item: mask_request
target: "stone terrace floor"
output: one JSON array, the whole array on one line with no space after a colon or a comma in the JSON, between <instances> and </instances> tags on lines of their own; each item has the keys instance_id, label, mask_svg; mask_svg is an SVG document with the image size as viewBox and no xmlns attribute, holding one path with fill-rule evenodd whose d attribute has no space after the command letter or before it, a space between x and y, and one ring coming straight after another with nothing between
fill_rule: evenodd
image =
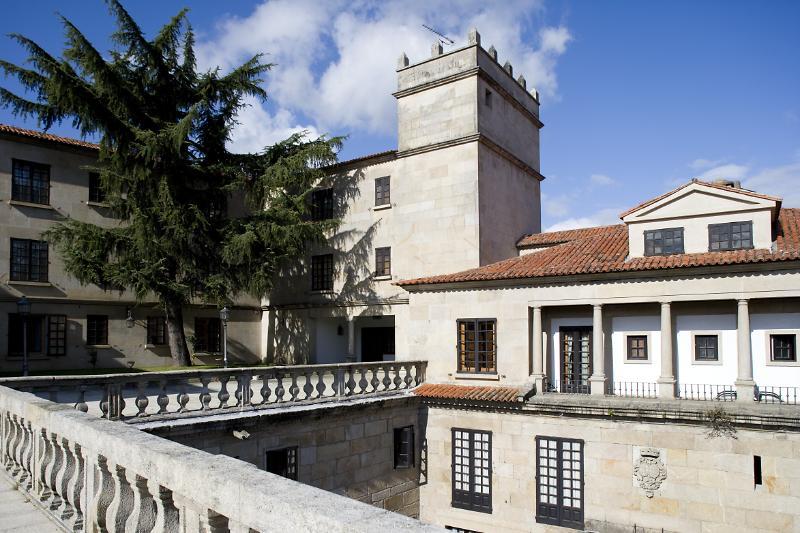
<instances>
[{"instance_id":1,"label":"stone terrace floor","mask_svg":"<svg viewBox=\"0 0 800 533\"><path fill-rule=\"evenodd\" d=\"M10 532L41 533L59 532L64 531L58 527L34 504L21 492L17 490L7 478L0 474L0 533Z\"/></svg>"}]
</instances>

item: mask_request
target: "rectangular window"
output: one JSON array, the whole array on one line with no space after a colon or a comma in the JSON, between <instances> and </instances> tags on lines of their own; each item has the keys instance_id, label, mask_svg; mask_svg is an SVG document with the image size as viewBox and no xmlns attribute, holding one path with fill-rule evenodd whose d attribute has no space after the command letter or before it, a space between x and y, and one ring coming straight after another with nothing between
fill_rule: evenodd
<instances>
[{"instance_id":1,"label":"rectangular window","mask_svg":"<svg viewBox=\"0 0 800 533\"><path fill-rule=\"evenodd\" d=\"M457 321L458 347L458 372L496 373L496 319L461 319Z\"/></svg>"},{"instance_id":2,"label":"rectangular window","mask_svg":"<svg viewBox=\"0 0 800 533\"><path fill-rule=\"evenodd\" d=\"M87 345L108 345L108 316L104 315L87 315Z\"/></svg>"},{"instance_id":3,"label":"rectangular window","mask_svg":"<svg viewBox=\"0 0 800 533\"><path fill-rule=\"evenodd\" d=\"M23 341L23 331L27 330L27 348L28 354L43 354L43 348L45 316L41 315L29 315L24 319L18 314L9 314L8 327L9 325L8 346L8 352L10 356L22 356L25 348ZM25 323L23 326L23 319Z\"/></svg>"},{"instance_id":4,"label":"rectangular window","mask_svg":"<svg viewBox=\"0 0 800 533\"><path fill-rule=\"evenodd\" d=\"M390 205L390 176L375 178L375 206Z\"/></svg>"},{"instance_id":5,"label":"rectangular window","mask_svg":"<svg viewBox=\"0 0 800 533\"><path fill-rule=\"evenodd\" d=\"M684 253L683 232L683 228L668 228L656 230L648 230L644 232L645 238L645 256L652 256L678 254Z\"/></svg>"},{"instance_id":6,"label":"rectangular window","mask_svg":"<svg viewBox=\"0 0 800 533\"><path fill-rule=\"evenodd\" d=\"M627 359L632 361L643 360L647 360L648 356L647 335L627 335Z\"/></svg>"},{"instance_id":7,"label":"rectangular window","mask_svg":"<svg viewBox=\"0 0 800 533\"><path fill-rule=\"evenodd\" d=\"M584 523L583 496L584 477L583 466L584 460L583 441L539 436L536 440L536 466L537 470L536 481L536 522L583 530Z\"/></svg>"},{"instance_id":8,"label":"rectangular window","mask_svg":"<svg viewBox=\"0 0 800 533\"><path fill-rule=\"evenodd\" d=\"M333 255L331 254L312 256L311 269L311 280L312 290L317 291L329 291L333 290Z\"/></svg>"},{"instance_id":9,"label":"rectangular window","mask_svg":"<svg viewBox=\"0 0 800 533\"><path fill-rule=\"evenodd\" d=\"M297 480L298 447L290 447L266 451L266 470L271 473L293 480Z\"/></svg>"},{"instance_id":10,"label":"rectangular window","mask_svg":"<svg viewBox=\"0 0 800 533\"><path fill-rule=\"evenodd\" d=\"M89 172L89 202L101 203L105 202L106 198L105 193L101 186L100 174L96 172Z\"/></svg>"},{"instance_id":11,"label":"rectangular window","mask_svg":"<svg viewBox=\"0 0 800 533\"><path fill-rule=\"evenodd\" d=\"M167 343L166 338L166 324L165 317L161 316L153 317L147 317L147 344L154 345L164 345Z\"/></svg>"},{"instance_id":12,"label":"rectangular window","mask_svg":"<svg viewBox=\"0 0 800 533\"><path fill-rule=\"evenodd\" d=\"M455 526L445 525L445 529L448 530L453 531L457 533L481 533L480 531L462 528Z\"/></svg>"},{"instance_id":13,"label":"rectangular window","mask_svg":"<svg viewBox=\"0 0 800 533\"><path fill-rule=\"evenodd\" d=\"M11 281L23 281L48 282L48 242L32 240L11 238L11 254L10 277Z\"/></svg>"},{"instance_id":14,"label":"rectangular window","mask_svg":"<svg viewBox=\"0 0 800 533\"><path fill-rule=\"evenodd\" d=\"M66 315L49 315L47 318L47 355L52 356L64 356L66 353Z\"/></svg>"},{"instance_id":15,"label":"rectangular window","mask_svg":"<svg viewBox=\"0 0 800 533\"><path fill-rule=\"evenodd\" d=\"M796 335L792 334L770 334L771 361L784 362L793 362L797 361L796 348Z\"/></svg>"},{"instance_id":16,"label":"rectangular window","mask_svg":"<svg viewBox=\"0 0 800 533\"><path fill-rule=\"evenodd\" d=\"M314 190L311 195L311 212L312 220L317 221L321 221L330 219L334 216L333 193L333 188Z\"/></svg>"},{"instance_id":17,"label":"rectangular window","mask_svg":"<svg viewBox=\"0 0 800 533\"><path fill-rule=\"evenodd\" d=\"M453 428L452 433L452 506L459 508L488 513L492 513L491 490L491 472L492 468L491 453L491 432Z\"/></svg>"},{"instance_id":18,"label":"rectangular window","mask_svg":"<svg viewBox=\"0 0 800 533\"><path fill-rule=\"evenodd\" d=\"M413 467L415 464L415 453L414 430L414 426L405 426L407 427L394 428L394 469L404 469Z\"/></svg>"},{"instance_id":19,"label":"rectangular window","mask_svg":"<svg viewBox=\"0 0 800 533\"><path fill-rule=\"evenodd\" d=\"M208 317L195 317L195 334L194 347L196 352L207 352L212 353L221 352L221 338L222 324L220 318Z\"/></svg>"},{"instance_id":20,"label":"rectangular window","mask_svg":"<svg viewBox=\"0 0 800 533\"><path fill-rule=\"evenodd\" d=\"M485 105L490 108L492 107L492 99L493 95L491 91L487 89L486 88L484 97L485 99Z\"/></svg>"},{"instance_id":21,"label":"rectangular window","mask_svg":"<svg viewBox=\"0 0 800 533\"><path fill-rule=\"evenodd\" d=\"M383 247L381 248L376 248L375 253L376 260L375 275L378 276L391 276L391 247Z\"/></svg>"},{"instance_id":22,"label":"rectangular window","mask_svg":"<svg viewBox=\"0 0 800 533\"><path fill-rule=\"evenodd\" d=\"M762 475L762 465L761 456L757 455L754 455L754 465L753 469L754 475L754 485L758 486L763 484Z\"/></svg>"},{"instance_id":23,"label":"rectangular window","mask_svg":"<svg viewBox=\"0 0 800 533\"><path fill-rule=\"evenodd\" d=\"M718 349L719 341L718 335L695 335L694 339L695 349L695 361L718 361L719 357Z\"/></svg>"},{"instance_id":24,"label":"rectangular window","mask_svg":"<svg viewBox=\"0 0 800 533\"><path fill-rule=\"evenodd\" d=\"M12 159L12 200L21 201L45 205L49 205L50 179L50 166L21 160Z\"/></svg>"},{"instance_id":25,"label":"rectangular window","mask_svg":"<svg viewBox=\"0 0 800 533\"><path fill-rule=\"evenodd\" d=\"M712 224L708 226L709 236L709 251L733 250L753 248L752 227L752 221L744 221L742 222L737 222L718 224Z\"/></svg>"}]
</instances>

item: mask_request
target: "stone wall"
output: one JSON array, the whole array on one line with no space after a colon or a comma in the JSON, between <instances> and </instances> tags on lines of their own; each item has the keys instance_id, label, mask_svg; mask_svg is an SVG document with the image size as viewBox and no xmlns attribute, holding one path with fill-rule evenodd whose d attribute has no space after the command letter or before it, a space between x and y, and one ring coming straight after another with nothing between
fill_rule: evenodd
<instances>
[{"instance_id":1,"label":"stone wall","mask_svg":"<svg viewBox=\"0 0 800 533\"><path fill-rule=\"evenodd\" d=\"M221 424L157 429L152 432L169 439L210 453L230 456L266 469L266 451L294 446L298 446L298 481L415 518L419 515L418 459L414 459L414 468L394 469L394 428L414 425L415 440L419 440L419 406L415 398L381 402L377 404L314 410L303 413L295 411L282 416L266 416L254 421L241 418ZM246 430L250 435L246 440L240 440L233 436L233 431Z\"/></svg>"},{"instance_id":2,"label":"stone wall","mask_svg":"<svg viewBox=\"0 0 800 533\"><path fill-rule=\"evenodd\" d=\"M693 532L727 532L799 531L800 527L800 435L790 432L737 429L735 436L709 437L707 426L676 423L647 423L514 413L504 413L430 406L427 416L428 483L421 487L421 519L426 522L481 531L554 531L563 529L537 524L535 516L536 480L536 436L545 436L584 440L585 524L587 529L606 532L630 532L636 524L638 531ZM492 431L492 514L451 508L451 431L452 427ZM642 448L656 448L666 471L666 478L650 498L633 475ZM754 485L754 454L761 457L763 485Z\"/></svg>"}]
</instances>

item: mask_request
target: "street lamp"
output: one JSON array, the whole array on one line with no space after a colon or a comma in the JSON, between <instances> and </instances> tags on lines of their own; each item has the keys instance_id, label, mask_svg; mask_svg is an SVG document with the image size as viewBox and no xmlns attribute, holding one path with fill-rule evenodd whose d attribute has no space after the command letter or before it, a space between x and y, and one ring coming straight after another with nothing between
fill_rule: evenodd
<instances>
[{"instance_id":1,"label":"street lamp","mask_svg":"<svg viewBox=\"0 0 800 533\"><path fill-rule=\"evenodd\" d=\"M23 363L22 370L23 376L28 376L29 372L28 363L28 349L27 342L28 338L27 331L27 319L31 309L31 304L24 295L17 303L17 313L21 316L23 324Z\"/></svg>"},{"instance_id":2,"label":"street lamp","mask_svg":"<svg viewBox=\"0 0 800 533\"><path fill-rule=\"evenodd\" d=\"M223 353L224 367L227 368L228 366L227 349L227 322L229 318L229 310L226 305L219 311L219 315L223 325Z\"/></svg>"}]
</instances>

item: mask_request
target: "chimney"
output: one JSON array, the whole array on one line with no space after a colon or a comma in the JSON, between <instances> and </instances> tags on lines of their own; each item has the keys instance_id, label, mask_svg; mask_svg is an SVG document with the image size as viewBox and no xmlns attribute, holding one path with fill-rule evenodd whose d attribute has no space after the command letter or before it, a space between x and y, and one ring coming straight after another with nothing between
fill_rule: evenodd
<instances>
[{"instance_id":1,"label":"chimney","mask_svg":"<svg viewBox=\"0 0 800 533\"><path fill-rule=\"evenodd\" d=\"M405 53L402 53L398 60L397 66L398 70L407 67L409 64L409 59Z\"/></svg>"},{"instance_id":2,"label":"chimney","mask_svg":"<svg viewBox=\"0 0 800 533\"><path fill-rule=\"evenodd\" d=\"M712 182L713 185L723 186L732 188L741 189L741 180L717 179Z\"/></svg>"},{"instance_id":3,"label":"chimney","mask_svg":"<svg viewBox=\"0 0 800 533\"><path fill-rule=\"evenodd\" d=\"M431 51L431 56L433 57L437 57L442 55L443 53L443 46L441 42L437 40L437 41L432 44Z\"/></svg>"},{"instance_id":4,"label":"chimney","mask_svg":"<svg viewBox=\"0 0 800 533\"><path fill-rule=\"evenodd\" d=\"M477 30L477 28L473 28L469 31L468 36L468 44L471 45L480 45L481 39L480 35Z\"/></svg>"}]
</instances>

